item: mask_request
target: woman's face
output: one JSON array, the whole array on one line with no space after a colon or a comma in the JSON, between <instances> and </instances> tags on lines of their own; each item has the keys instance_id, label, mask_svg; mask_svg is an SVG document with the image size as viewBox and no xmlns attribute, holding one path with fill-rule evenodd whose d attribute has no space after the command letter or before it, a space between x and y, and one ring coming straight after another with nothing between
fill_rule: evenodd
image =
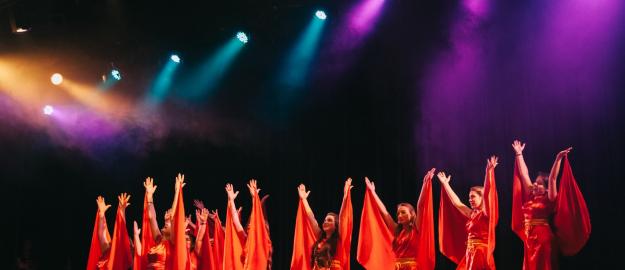
<instances>
[{"instance_id":1,"label":"woman's face","mask_svg":"<svg viewBox=\"0 0 625 270\"><path fill-rule=\"evenodd\" d=\"M170 239L171 231L171 225L167 222L166 222L164 227L161 230L161 234L164 239Z\"/></svg>"},{"instance_id":2,"label":"woman's face","mask_svg":"<svg viewBox=\"0 0 625 270\"><path fill-rule=\"evenodd\" d=\"M334 216L332 215L327 215L322 225L323 231L328 234L332 234L336 229L336 221Z\"/></svg>"},{"instance_id":3,"label":"woman's face","mask_svg":"<svg viewBox=\"0 0 625 270\"><path fill-rule=\"evenodd\" d=\"M190 250L191 248L191 238L190 236L185 234L185 240L187 249Z\"/></svg>"},{"instance_id":4,"label":"woman's face","mask_svg":"<svg viewBox=\"0 0 625 270\"><path fill-rule=\"evenodd\" d=\"M412 219L414 215L408 207L400 205L397 210L397 222L402 225L406 225L409 224Z\"/></svg>"},{"instance_id":5,"label":"woman's face","mask_svg":"<svg viewBox=\"0 0 625 270\"><path fill-rule=\"evenodd\" d=\"M469 196L469 202L472 209L480 209L482 205L483 199L483 197L476 191L470 191Z\"/></svg>"},{"instance_id":6,"label":"woman's face","mask_svg":"<svg viewBox=\"0 0 625 270\"><path fill-rule=\"evenodd\" d=\"M546 189L544 183L544 178L542 177L538 177L540 178L537 178L530 188L530 194L534 196L541 196L545 194L546 194Z\"/></svg>"}]
</instances>

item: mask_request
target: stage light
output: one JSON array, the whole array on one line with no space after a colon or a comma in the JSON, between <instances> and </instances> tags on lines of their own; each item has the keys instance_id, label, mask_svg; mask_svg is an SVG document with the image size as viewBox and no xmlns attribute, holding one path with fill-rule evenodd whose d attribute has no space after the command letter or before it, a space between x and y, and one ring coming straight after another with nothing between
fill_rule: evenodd
<instances>
[{"instance_id":1,"label":"stage light","mask_svg":"<svg viewBox=\"0 0 625 270\"><path fill-rule=\"evenodd\" d=\"M112 77L116 80L118 80L118 81L122 79L122 76L120 71L116 69L113 69L111 72Z\"/></svg>"},{"instance_id":2,"label":"stage light","mask_svg":"<svg viewBox=\"0 0 625 270\"><path fill-rule=\"evenodd\" d=\"M54 73L51 77L51 82L55 85L60 85L63 81L63 77L62 75L58 73Z\"/></svg>"},{"instance_id":3,"label":"stage light","mask_svg":"<svg viewBox=\"0 0 625 270\"><path fill-rule=\"evenodd\" d=\"M315 14L315 15L318 19L325 20L327 17L326 13L324 12L325 11L317 10Z\"/></svg>"},{"instance_id":4,"label":"stage light","mask_svg":"<svg viewBox=\"0 0 625 270\"><path fill-rule=\"evenodd\" d=\"M50 105L45 105L43 109L43 113L46 115L52 115L53 111L54 113L54 108Z\"/></svg>"},{"instance_id":5,"label":"stage light","mask_svg":"<svg viewBox=\"0 0 625 270\"><path fill-rule=\"evenodd\" d=\"M245 44L246 43L248 42L248 36L243 32L238 32L236 36L238 40Z\"/></svg>"},{"instance_id":6,"label":"stage light","mask_svg":"<svg viewBox=\"0 0 625 270\"><path fill-rule=\"evenodd\" d=\"M174 54L173 55L172 54L170 58L173 62L177 63L180 63L181 62L181 58L178 55Z\"/></svg>"},{"instance_id":7,"label":"stage light","mask_svg":"<svg viewBox=\"0 0 625 270\"><path fill-rule=\"evenodd\" d=\"M18 27L15 31L15 33L25 33L31 31L29 30L31 29L27 28Z\"/></svg>"}]
</instances>

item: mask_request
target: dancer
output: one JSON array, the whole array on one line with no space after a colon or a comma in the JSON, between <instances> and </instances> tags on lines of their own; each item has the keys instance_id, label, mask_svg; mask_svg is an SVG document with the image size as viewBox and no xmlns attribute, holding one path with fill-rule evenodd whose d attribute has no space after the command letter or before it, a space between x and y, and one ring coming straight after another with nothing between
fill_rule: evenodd
<instances>
[{"instance_id":1,"label":"dancer","mask_svg":"<svg viewBox=\"0 0 625 270\"><path fill-rule=\"evenodd\" d=\"M496 270L493 254L495 246L495 230L498 220L498 202L494 171L498 161L498 157L492 156L487 162L484 182L484 186L475 186L470 189L469 196L470 207L463 204L450 185L451 175L446 175L443 171L436 174L442 186L439 213L439 243L441 253L457 264L457 269L480 270Z\"/></svg>"},{"instance_id":2,"label":"dancer","mask_svg":"<svg viewBox=\"0 0 625 270\"><path fill-rule=\"evenodd\" d=\"M365 182L367 187L361 220L358 248L358 261L368 270L384 269L407 270L434 269L434 242L433 207L431 182L435 169L431 168L425 176L417 204L417 210L409 203L400 203L397 207L397 222L393 219L376 193L374 183L365 177Z\"/></svg>"},{"instance_id":3,"label":"dancer","mask_svg":"<svg viewBox=\"0 0 625 270\"><path fill-rule=\"evenodd\" d=\"M296 226L294 238L294 247L291 264L291 269L336 270L350 270L350 258L351 236L353 224L353 210L351 200L352 179L348 178L344 183L342 204L338 215L333 212L328 212L320 229L313 212L307 200L310 193L303 184L298 185L299 205L296 222Z\"/></svg>"},{"instance_id":4,"label":"dancer","mask_svg":"<svg viewBox=\"0 0 625 270\"><path fill-rule=\"evenodd\" d=\"M576 184L567 156L572 149L571 147L561 151L557 155L549 174L539 173L534 183L531 182L526 164L523 157L523 151L526 145L515 139L512 145L516 155L513 184L512 230L524 241L524 255L523 270L532 270L539 269L544 270L557 269L557 256L559 251L566 255L574 255L584 246L590 235L590 221L588 211L583 197ZM564 160L564 171L562 175L559 192L557 188L557 177L559 173L562 160ZM554 236L552 225L558 233Z\"/></svg>"}]
</instances>

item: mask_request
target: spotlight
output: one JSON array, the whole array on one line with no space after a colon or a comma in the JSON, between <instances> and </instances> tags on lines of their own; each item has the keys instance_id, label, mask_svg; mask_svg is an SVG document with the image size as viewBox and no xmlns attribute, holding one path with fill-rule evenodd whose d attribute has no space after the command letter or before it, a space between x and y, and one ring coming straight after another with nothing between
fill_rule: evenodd
<instances>
[{"instance_id":1,"label":"spotlight","mask_svg":"<svg viewBox=\"0 0 625 270\"><path fill-rule=\"evenodd\" d=\"M324 12L325 11L317 10L315 14L315 15L318 19L325 20L327 17L326 13Z\"/></svg>"},{"instance_id":2,"label":"spotlight","mask_svg":"<svg viewBox=\"0 0 625 270\"><path fill-rule=\"evenodd\" d=\"M46 115L52 115L53 111L54 113L54 108L50 105L45 105L43 109L43 113Z\"/></svg>"},{"instance_id":3,"label":"spotlight","mask_svg":"<svg viewBox=\"0 0 625 270\"><path fill-rule=\"evenodd\" d=\"M55 85L60 85L63 81L63 77L62 75L58 73L54 73L51 77L51 82Z\"/></svg>"},{"instance_id":4,"label":"spotlight","mask_svg":"<svg viewBox=\"0 0 625 270\"><path fill-rule=\"evenodd\" d=\"M245 44L246 43L248 42L248 36L243 32L238 32L236 36L238 40Z\"/></svg>"},{"instance_id":5,"label":"spotlight","mask_svg":"<svg viewBox=\"0 0 625 270\"><path fill-rule=\"evenodd\" d=\"M180 57L178 55L174 54L173 55L172 54L170 58L173 62L177 63L180 63L181 61Z\"/></svg>"},{"instance_id":6,"label":"spotlight","mask_svg":"<svg viewBox=\"0 0 625 270\"><path fill-rule=\"evenodd\" d=\"M30 31L30 28L26 28L18 27L15 31L15 33L25 33Z\"/></svg>"},{"instance_id":7,"label":"spotlight","mask_svg":"<svg viewBox=\"0 0 625 270\"><path fill-rule=\"evenodd\" d=\"M112 77L116 80L118 80L118 81L122 79L122 77L120 71L116 69L113 69L111 72Z\"/></svg>"}]
</instances>

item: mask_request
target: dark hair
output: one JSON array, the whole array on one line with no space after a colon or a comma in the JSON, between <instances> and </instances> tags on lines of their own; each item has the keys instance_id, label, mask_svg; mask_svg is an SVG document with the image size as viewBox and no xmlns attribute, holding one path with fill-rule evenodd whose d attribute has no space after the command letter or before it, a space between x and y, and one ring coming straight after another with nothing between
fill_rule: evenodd
<instances>
[{"instance_id":1,"label":"dark hair","mask_svg":"<svg viewBox=\"0 0 625 270\"><path fill-rule=\"evenodd\" d=\"M413 215L407 227L405 228L403 224L398 224L398 225L395 230L394 235L395 236L393 240L392 244L394 247L397 243L397 238L403 229L411 230L415 228L416 226L416 212L414 208L411 204L407 203L400 203L397 205L397 209L399 209L399 207L407 207Z\"/></svg>"},{"instance_id":2,"label":"dark hair","mask_svg":"<svg viewBox=\"0 0 625 270\"><path fill-rule=\"evenodd\" d=\"M541 171L539 171L537 176L535 180L535 182L542 181L542 185L546 188L548 187L549 179L549 174Z\"/></svg>"},{"instance_id":3,"label":"dark hair","mask_svg":"<svg viewBox=\"0 0 625 270\"><path fill-rule=\"evenodd\" d=\"M338 244L339 230L339 215L333 212L328 212L326 216L330 216L334 217L335 221L335 229L334 231L326 241L326 238L327 238L325 233L322 229L321 231L317 241L315 243L313 247L313 251L321 242L325 241L330 245L330 255L333 256L336 254L337 244Z\"/></svg>"},{"instance_id":4,"label":"dark hair","mask_svg":"<svg viewBox=\"0 0 625 270\"><path fill-rule=\"evenodd\" d=\"M474 191L479 194L479 195L483 197L483 193L484 187L482 186L474 186L470 188L470 192L473 191Z\"/></svg>"}]
</instances>

